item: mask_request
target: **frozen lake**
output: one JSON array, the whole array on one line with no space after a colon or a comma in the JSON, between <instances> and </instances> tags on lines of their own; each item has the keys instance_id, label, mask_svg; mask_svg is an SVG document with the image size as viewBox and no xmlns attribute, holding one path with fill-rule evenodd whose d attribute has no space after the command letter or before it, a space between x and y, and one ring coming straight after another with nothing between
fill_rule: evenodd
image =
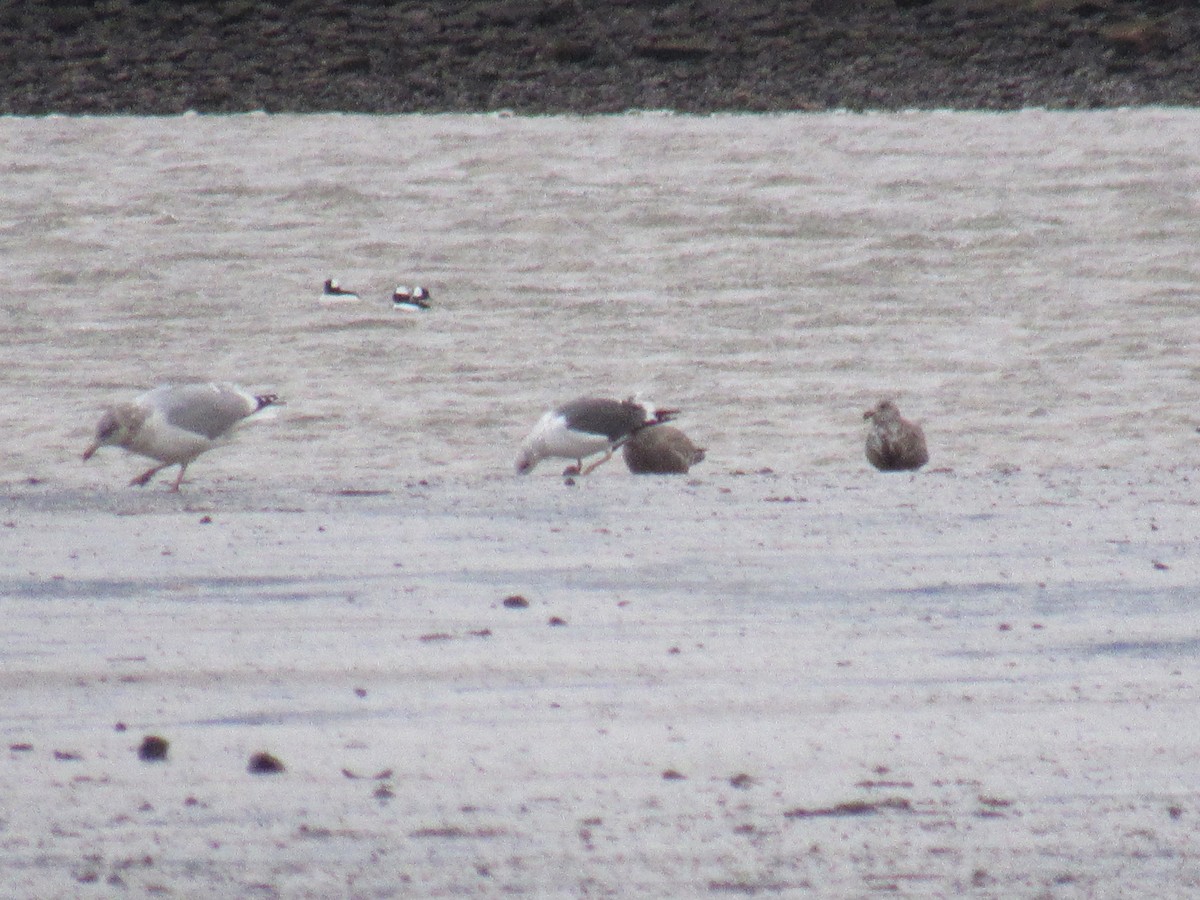
<instances>
[{"instance_id":1,"label":"frozen lake","mask_svg":"<svg viewBox=\"0 0 1200 900\"><path fill-rule=\"evenodd\" d=\"M279 116L0 120L4 389L0 394L0 599L7 764L0 785L0 889L14 897L164 894L177 897L634 896L1186 896L1200 891L1198 466L1200 112L1155 109L1075 113L560 118ZM147 463L110 449L80 461L101 409L166 379L227 378L289 404L190 467L181 494L126 485ZM634 394L685 410L678 423L709 455L688 477L633 478L618 459L567 487L551 461L523 479L511 470L518 442L545 408L581 394ZM884 395L926 426L932 461L918 474L877 474L864 460L862 410ZM393 286L429 286L435 309L419 316L390 309ZM363 293L359 304L319 304L320 283L331 277ZM148 733L171 740L166 763L140 762L135 751ZM245 763L259 749L285 761L282 775L248 775Z\"/></svg>"}]
</instances>

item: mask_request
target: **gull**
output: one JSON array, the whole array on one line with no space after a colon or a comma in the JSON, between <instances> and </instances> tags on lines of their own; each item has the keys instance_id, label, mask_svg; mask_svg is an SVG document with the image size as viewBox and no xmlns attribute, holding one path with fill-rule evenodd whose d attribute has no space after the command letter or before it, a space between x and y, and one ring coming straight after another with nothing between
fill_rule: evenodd
<instances>
[{"instance_id":1,"label":"gull","mask_svg":"<svg viewBox=\"0 0 1200 900\"><path fill-rule=\"evenodd\" d=\"M679 410L661 409L629 399L622 401L604 398L582 397L562 405L545 413L522 443L515 467L518 474L528 474L542 459L553 457L575 460L578 466L563 473L586 475L611 458L613 452L643 428L669 421ZM595 453L604 453L602 457L585 468L582 459Z\"/></svg>"},{"instance_id":2,"label":"gull","mask_svg":"<svg viewBox=\"0 0 1200 900\"><path fill-rule=\"evenodd\" d=\"M163 384L130 401L113 406L104 413L97 426L95 437L82 456L86 462L101 446L118 446L130 452L157 460L161 463L131 480L130 484L144 486L161 470L172 465L180 465L179 473L171 489L178 492L188 465L201 454L225 442L236 425L249 416L268 406L284 404L275 394L254 395L233 384L215 383Z\"/></svg>"},{"instance_id":3,"label":"gull","mask_svg":"<svg viewBox=\"0 0 1200 900\"><path fill-rule=\"evenodd\" d=\"M902 417L894 401L884 399L862 414L865 420L871 420L871 426L867 434L865 447L867 459L880 471L898 471L918 469L927 463L929 458L924 433L920 426Z\"/></svg>"},{"instance_id":4,"label":"gull","mask_svg":"<svg viewBox=\"0 0 1200 900\"><path fill-rule=\"evenodd\" d=\"M655 425L641 429L623 444L622 454L629 471L635 474L686 474L691 466L701 462L705 457L705 450L696 446L681 430L669 425Z\"/></svg>"}]
</instances>

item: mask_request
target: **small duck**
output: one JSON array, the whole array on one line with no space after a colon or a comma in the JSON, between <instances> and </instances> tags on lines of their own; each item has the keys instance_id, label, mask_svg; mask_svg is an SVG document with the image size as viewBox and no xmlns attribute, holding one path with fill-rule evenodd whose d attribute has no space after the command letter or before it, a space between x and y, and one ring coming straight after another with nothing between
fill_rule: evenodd
<instances>
[{"instance_id":1,"label":"small duck","mask_svg":"<svg viewBox=\"0 0 1200 900\"><path fill-rule=\"evenodd\" d=\"M393 307L398 309L418 311L431 309L430 299L432 294L424 287L419 285L411 287L401 285L396 287L392 297Z\"/></svg>"},{"instance_id":2,"label":"small duck","mask_svg":"<svg viewBox=\"0 0 1200 900\"><path fill-rule=\"evenodd\" d=\"M875 407L863 413L864 420L871 420L872 424L867 435L865 445L866 456L871 464L881 471L900 471L920 469L929 459L924 433L920 426L901 416L899 409L893 401L885 399L878 402Z\"/></svg>"},{"instance_id":3,"label":"small duck","mask_svg":"<svg viewBox=\"0 0 1200 900\"><path fill-rule=\"evenodd\" d=\"M336 302L355 301L359 300L359 296L356 292L342 288L336 279L326 279L324 283L323 290L320 299L326 302Z\"/></svg>"}]
</instances>

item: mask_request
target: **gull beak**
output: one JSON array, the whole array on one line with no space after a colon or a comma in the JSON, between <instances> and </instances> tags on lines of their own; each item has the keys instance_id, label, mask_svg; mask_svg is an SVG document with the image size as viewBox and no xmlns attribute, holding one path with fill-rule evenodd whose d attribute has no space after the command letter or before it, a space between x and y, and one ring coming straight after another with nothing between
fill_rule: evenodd
<instances>
[{"instance_id":1,"label":"gull beak","mask_svg":"<svg viewBox=\"0 0 1200 900\"><path fill-rule=\"evenodd\" d=\"M515 461L515 470L518 474L523 475L529 474L537 464L538 460L530 448L523 446L520 451Z\"/></svg>"},{"instance_id":2,"label":"gull beak","mask_svg":"<svg viewBox=\"0 0 1200 900\"><path fill-rule=\"evenodd\" d=\"M682 410L675 408L664 408L662 409L654 409L652 412L653 421L647 424L663 424L676 418Z\"/></svg>"}]
</instances>

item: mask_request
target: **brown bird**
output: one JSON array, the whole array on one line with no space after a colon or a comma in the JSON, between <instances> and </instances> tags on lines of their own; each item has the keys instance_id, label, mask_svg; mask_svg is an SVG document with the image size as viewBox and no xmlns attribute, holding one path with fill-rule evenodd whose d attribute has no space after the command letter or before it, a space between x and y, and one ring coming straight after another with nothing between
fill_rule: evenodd
<instances>
[{"instance_id":1,"label":"brown bird","mask_svg":"<svg viewBox=\"0 0 1200 900\"><path fill-rule=\"evenodd\" d=\"M929 458L924 433L920 426L902 417L894 402L885 399L878 402L875 407L864 412L863 418L872 422L866 438L866 455L871 464L881 471L894 471L915 470L926 464Z\"/></svg>"},{"instance_id":2,"label":"brown bird","mask_svg":"<svg viewBox=\"0 0 1200 900\"><path fill-rule=\"evenodd\" d=\"M629 471L635 474L686 474L691 466L701 462L705 456L705 450L695 446L683 432L671 425L656 425L639 430L623 446L623 456Z\"/></svg>"}]
</instances>

